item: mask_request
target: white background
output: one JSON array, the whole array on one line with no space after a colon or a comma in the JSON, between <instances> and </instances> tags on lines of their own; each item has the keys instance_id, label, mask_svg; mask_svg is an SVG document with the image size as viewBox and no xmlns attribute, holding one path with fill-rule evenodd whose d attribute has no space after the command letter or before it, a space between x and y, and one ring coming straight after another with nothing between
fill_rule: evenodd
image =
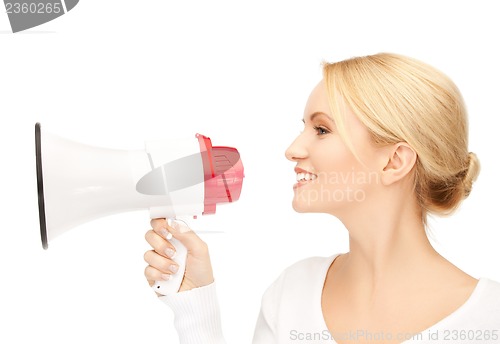
<instances>
[{"instance_id":1,"label":"white background","mask_svg":"<svg viewBox=\"0 0 500 344\"><path fill-rule=\"evenodd\" d=\"M300 129L304 105L311 89L321 78L320 62L386 51L414 56L437 67L454 79L465 97L470 114L470 150L478 153L483 169L471 195L454 217L432 221L438 251L470 275L500 280L500 228L498 214L499 131L500 59L498 41L499 26L497 1L167 1L82 0L71 12L53 21L22 33L12 35L6 13L0 13L0 197L1 203L0 234L0 343L176 343L172 312L155 298L143 276L143 254L148 248L143 237L149 226L148 212L125 213L86 223L50 243L49 251L42 250L39 235L35 172L34 123L40 121L43 129L84 143L111 148L142 149L144 140L173 137L190 137L198 132L211 136L213 144L238 147L244 162L246 178L239 203L218 207L217 215L192 221L192 228L225 232L203 236L210 246L218 287L226 339L231 343L250 343L263 291L287 265L311 255L327 256L347 250L347 233L338 221L326 215L298 214L291 209L293 165L284 158L285 149Z\"/></svg>"}]
</instances>

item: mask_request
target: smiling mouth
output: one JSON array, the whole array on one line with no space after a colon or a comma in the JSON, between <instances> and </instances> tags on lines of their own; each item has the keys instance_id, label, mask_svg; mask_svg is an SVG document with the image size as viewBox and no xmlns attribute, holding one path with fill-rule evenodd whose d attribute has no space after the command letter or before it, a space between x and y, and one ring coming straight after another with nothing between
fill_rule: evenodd
<instances>
[{"instance_id":1,"label":"smiling mouth","mask_svg":"<svg viewBox=\"0 0 500 344\"><path fill-rule=\"evenodd\" d=\"M317 179L317 175L311 173L305 172L298 172L296 175L296 179L297 183L295 184L294 185L294 189L304 185Z\"/></svg>"},{"instance_id":2,"label":"smiling mouth","mask_svg":"<svg viewBox=\"0 0 500 344\"><path fill-rule=\"evenodd\" d=\"M318 177L314 174L310 173L302 173L302 172L296 174L296 178L297 182L305 182L314 180Z\"/></svg>"}]
</instances>

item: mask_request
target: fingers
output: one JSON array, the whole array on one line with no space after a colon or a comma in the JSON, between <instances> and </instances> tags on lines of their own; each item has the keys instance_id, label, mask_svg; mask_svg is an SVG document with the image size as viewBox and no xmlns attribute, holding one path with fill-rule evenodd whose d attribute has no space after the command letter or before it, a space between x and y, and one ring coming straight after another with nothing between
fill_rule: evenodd
<instances>
[{"instance_id":1,"label":"fingers","mask_svg":"<svg viewBox=\"0 0 500 344\"><path fill-rule=\"evenodd\" d=\"M157 281L162 280L162 276L161 272L154 268L148 265L145 269L144 274L150 286L152 286L156 283L154 282Z\"/></svg>"},{"instance_id":2,"label":"fingers","mask_svg":"<svg viewBox=\"0 0 500 344\"><path fill-rule=\"evenodd\" d=\"M152 219L151 222L152 229L159 235L162 236L167 239L170 239L172 236L169 231L169 229L173 229L167 224L167 220L163 218L159 218L157 219Z\"/></svg>"},{"instance_id":3,"label":"fingers","mask_svg":"<svg viewBox=\"0 0 500 344\"><path fill-rule=\"evenodd\" d=\"M144 260L149 264L145 269L144 273L150 285L154 285L154 281L166 281L170 279L172 274L176 273L179 268L177 263L173 259L176 253L175 247L168 241L173 236L168 232L167 228L169 228L165 219L151 219L151 225L153 229L146 232L145 237L146 240L153 249L144 253Z\"/></svg>"},{"instance_id":4,"label":"fingers","mask_svg":"<svg viewBox=\"0 0 500 344\"><path fill-rule=\"evenodd\" d=\"M152 250L146 252L144 256L144 260L149 264L145 270L145 275L148 281L169 280L171 277L171 275L177 272L179 268L177 264L172 260L163 256Z\"/></svg>"},{"instance_id":5,"label":"fingers","mask_svg":"<svg viewBox=\"0 0 500 344\"><path fill-rule=\"evenodd\" d=\"M175 248L166 238L166 237L159 234L154 230L148 230L145 235L145 239L158 254L168 258L174 258L176 252Z\"/></svg>"},{"instance_id":6,"label":"fingers","mask_svg":"<svg viewBox=\"0 0 500 344\"><path fill-rule=\"evenodd\" d=\"M154 228L161 226L163 226L165 227L167 223L167 220L164 218L153 218L155 219L151 219L151 226Z\"/></svg>"},{"instance_id":7,"label":"fingers","mask_svg":"<svg viewBox=\"0 0 500 344\"><path fill-rule=\"evenodd\" d=\"M174 258L176 253L175 248L167 239L172 237L170 233L167 230L168 226L165 219L153 219L151 222L153 229L146 232L145 237L146 240L153 249L144 253L144 260L149 264L145 270L145 275L151 286L156 281L165 280L169 280L171 275L178 271L178 264L171 258Z\"/></svg>"}]
</instances>

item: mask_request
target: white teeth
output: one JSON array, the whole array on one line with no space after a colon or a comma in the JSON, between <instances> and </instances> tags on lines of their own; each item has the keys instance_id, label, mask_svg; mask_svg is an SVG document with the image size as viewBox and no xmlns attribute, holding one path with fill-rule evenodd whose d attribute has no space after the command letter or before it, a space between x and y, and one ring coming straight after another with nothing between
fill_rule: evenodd
<instances>
[{"instance_id":1,"label":"white teeth","mask_svg":"<svg viewBox=\"0 0 500 344\"><path fill-rule=\"evenodd\" d=\"M297 173L296 178L297 181L305 181L314 180L318 177L316 175L308 173Z\"/></svg>"}]
</instances>

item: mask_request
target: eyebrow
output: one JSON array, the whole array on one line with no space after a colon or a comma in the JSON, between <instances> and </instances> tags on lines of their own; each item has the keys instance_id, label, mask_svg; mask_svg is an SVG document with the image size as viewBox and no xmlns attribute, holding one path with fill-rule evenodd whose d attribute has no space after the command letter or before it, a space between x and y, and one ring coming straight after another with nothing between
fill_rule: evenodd
<instances>
[{"instance_id":1,"label":"eyebrow","mask_svg":"<svg viewBox=\"0 0 500 344\"><path fill-rule=\"evenodd\" d=\"M332 123L333 121L333 119L325 113L323 112L318 111L313 113L309 116L309 120L312 121L318 116L323 115L327 117ZM302 121L303 122L305 123L305 121L303 118Z\"/></svg>"}]
</instances>

